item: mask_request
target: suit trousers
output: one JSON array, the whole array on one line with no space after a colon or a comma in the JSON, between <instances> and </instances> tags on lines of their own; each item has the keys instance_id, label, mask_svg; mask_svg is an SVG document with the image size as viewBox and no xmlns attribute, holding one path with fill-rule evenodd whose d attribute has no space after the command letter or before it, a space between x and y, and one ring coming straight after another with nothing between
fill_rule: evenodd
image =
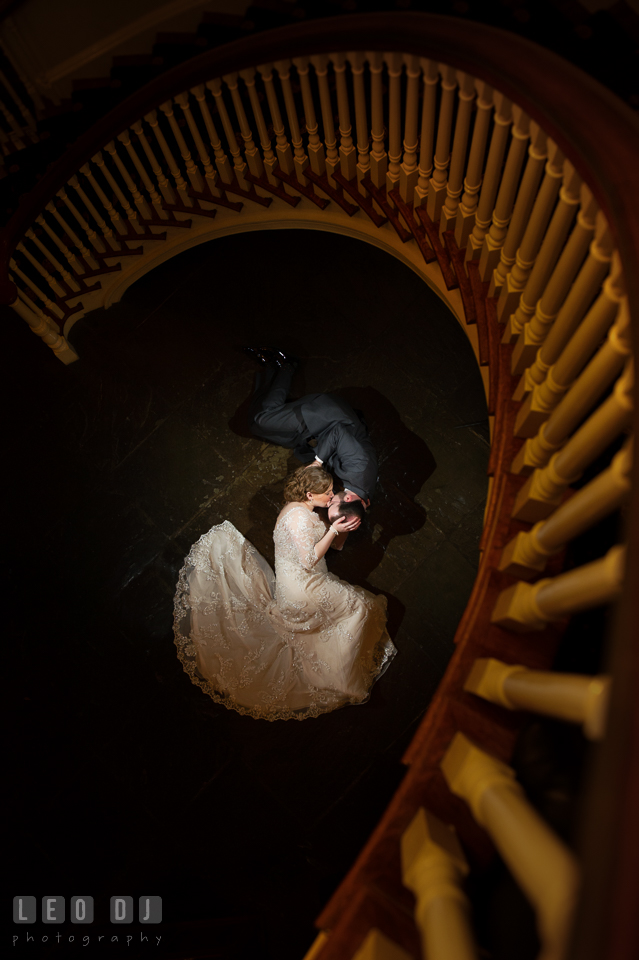
<instances>
[{"instance_id":1,"label":"suit trousers","mask_svg":"<svg viewBox=\"0 0 639 960\"><path fill-rule=\"evenodd\" d=\"M287 364L279 368L270 364L258 370L255 389L249 410L249 424L253 433L267 440L291 448L295 447L309 436L307 428L297 403L286 403L295 368Z\"/></svg>"}]
</instances>

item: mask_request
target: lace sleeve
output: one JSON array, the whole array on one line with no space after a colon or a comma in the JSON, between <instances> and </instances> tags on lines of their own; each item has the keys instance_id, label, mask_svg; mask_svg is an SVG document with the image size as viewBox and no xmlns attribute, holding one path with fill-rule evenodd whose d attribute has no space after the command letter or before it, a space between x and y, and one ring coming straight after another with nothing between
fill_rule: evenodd
<instances>
[{"instance_id":1,"label":"lace sleeve","mask_svg":"<svg viewBox=\"0 0 639 960\"><path fill-rule=\"evenodd\" d=\"M304 508L292 510L286 514L282 521L297 552L300 563L306 570L311 570L319 560L315 551L315 544L317 540L316 531L310 512Z\"/></svg>"}]
</instances>

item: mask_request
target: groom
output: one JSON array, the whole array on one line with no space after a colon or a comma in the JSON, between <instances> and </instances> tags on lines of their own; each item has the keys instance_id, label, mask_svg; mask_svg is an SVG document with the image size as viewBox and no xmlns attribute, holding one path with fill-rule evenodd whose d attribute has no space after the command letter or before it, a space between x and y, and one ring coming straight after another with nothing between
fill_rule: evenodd
<instances>
[{"instance_id":1,"label":"groom","mask_svg":"<svg viewBox=\"0 0 639 960\"><path fill-rule=\"evenodd\" d=\"M366 427L356 412L346 401L333 394L311 394L294 401L286 402L291 382L298 361L282 352L266 348L258 349L249 347L244 351L261 365L249 412L249 425L252 433L259 438L294 450L295 456L303 463L320 463L344 484L344 493L336 495L335 503L353 504L352 509L362 518L374 491L377 475L377 457ZM315 448L311 448L308 441L316 438Z\"/></svg>"}]
</instances>

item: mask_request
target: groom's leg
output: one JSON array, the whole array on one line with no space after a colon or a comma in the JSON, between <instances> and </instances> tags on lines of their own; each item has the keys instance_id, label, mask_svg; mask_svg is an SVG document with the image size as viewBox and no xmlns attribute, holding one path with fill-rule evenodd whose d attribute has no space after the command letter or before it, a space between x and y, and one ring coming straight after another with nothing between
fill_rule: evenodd
<instances>
[{"instance_id":1,"label":"groom's leg","mask_svg":"<svg viewBox=\"0 0 639 960\"><path fill-rule=\"evenodd\" d=\"M273 371L273 375L269 379L268 386L265 390L261 390L261 401L260 410L263 411L276 409L286 403L295 368L288 364L278 368L269 366L267 369Z\"/></svg>"},{"instance_id":2,"label":"groom's leg","mask_svg":"<svg viewBox=\"0 0 639 960\"><path fill-rule=\"evenodd\" d=\"M269 393L272 382L278 370L273 366L269 365L259 369L256 373L254 389L249 409L248 419L250 426L253 422L255 417L262 409L262 403Z\"/></svg>"},{"instance_id":3,"label":"groom's leg","mask_svg":"<svg viewBox=\"0 0 639 960\"><path fill-rule=\"evenodd\" d=\"M279 368L273 364L268 364L257 372L254 391L249 410L249 424L253 423L256 416L264 411L276 408L284 404L287 398L294 370L288 366Z\"/></svg>"},{"instance_id":4,"label":"groom's leg","mask_svg":"<svg viewBox=\"0 0 639 960\"><path fill-rule=\"evenodd\" d=\"M270 365L260 370L249 412L249 423L251 431L261 437L284 446L295 445L298 441L298 436L304 425L300 414L293 410L291 405L286 403L294 371L293 367L287 364L279 368Z\"/></svg>"}]
</instances>

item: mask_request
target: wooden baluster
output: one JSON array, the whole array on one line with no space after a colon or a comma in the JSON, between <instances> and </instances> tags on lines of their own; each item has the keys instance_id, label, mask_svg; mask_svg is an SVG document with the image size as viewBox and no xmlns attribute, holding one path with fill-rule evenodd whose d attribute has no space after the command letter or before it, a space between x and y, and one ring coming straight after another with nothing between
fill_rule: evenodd
<instances>
[{"instance_id":1,"label":"wooden baluster","mask_svg":"<svg viewBox=\"0 0 639 960\"><path fill-rule=\"evenodd\" d=\"M27 323L33 332L43 340L52 350L57 357L66 365L71 363L78 359L78 355L65 338L57 330L48 318L43 314L41 310L18 290L18 297L11 305L12 309Z\"/></svg>"},{"instance_id":2,"label":"wooden baluster","mask_svg":"<svg viewBox=\"0 0 639 960\"><path fill-rule=\"evenodd\" d=\"M23 272L14 259L10 259L10 265L11 269L36 295L41 301L49 313L61 320L64 320L64 312L55 302L51 300L47 292L42 290L28 275Z\"/></svg>"},{"instance_id":3,"label":"wooden baluster","mask_svg":"<svg viewBox=\"0 0 639 960\"><path fill-rule=\"evenodd\" d=\"M77 176L70 181L70 182L99 227L105 239L107 248L120 252L120 245L114 236L113 232L80 185ZM91 171L88 163L80 167L80 171L89 181L91 176Z\"/></svg>"},{"instance_id":4,"label":"wooden baluster","mask_svg":"<svg viewBox=\"0 0 639 960\"><path fill-rule=\"evenodd\" d=\"M560 449L566 440L610 386L631 353L630 320L627 302L624 298L620 303L615 324L610 330L607 339L564 397L558 404L534 436L528 439L513 461L511 473L526 474L547 464L552 454Z\"/></svg>"},{"instance_id":5,"label":"wooden baluster","mask_svg":"<svg viewBox=\"0 0 639 960\"><path fill-rule=\"evenodd\" d=\"M240 148L237 142L233 128L224 102L222 88L222 82L219 78L213 81L208 81L206 85L211 91L215 99L218 112L222 122L230 152L233 158L233 172L240 188L248 192L250 185L245 179L244 175L248 165L242 160Z\"/></svg>"},{"instance_id":6,"label":"wooden baluster","mask_svg":"<svg viewBox=\"0 0 639 960\"><path fill-rule=\"evenodd\" d=\"M581 426L559 451L555 453L545 467L536 469L516 497L512 515L514 519L534 523L549 516L560 503L566 490L579 479L584 469L598 457L619 435L630 423L633 406L632 398L633 372L633 360L629 360L622 375L617 381L612 393ZM573 403L570 391L542 430L546 434L554 428L553 418L562 424L562 415L571 416L577 424L589 406L582 410L580 418L577 404Z\"/></svg>"},{"instance_id":7,"label":"wooden baluster","mask_svg":"<svg viewBox=\"0 0 639 960\"><path fill-rule=\"evenodd\" d=\"M240 71L240 75L246 84L257 129L263 154L263 166L266 172L266 177L273 186L279 186L280 182L276 178L273 172L278 163L271 144L256 88L255 76L257 71L253 68ZM314 156L311 151L311 169L313 169ZM308 87L308 76L306 76L306 82ZM316 141L319 141L316 134Z\"/></svg>"},{"instance_id":8,"label":"wooden baluster","mask_svg":"<svg viewBox=\"0 0 639 960\"><path fill-rule=\"evenodd\" d=\"M0 112L4 117L7 124L10 127L9 138L17 150L25 149L25 143L23 137L23 132L12 113L9 110L4 102L0 99Z\"/></svg>"},{"instance_id":9,"label":"wooden baluster","mask_svg":"<svg viewBox=\"0 0 639 960\"><path fill-rule=\"evenodd\" d=\"M169 100L160 105L160 109L167 119L179 151L185 163L188 178L195 193L201 193L204 186L201 173L192 157L189 149L175 117L173 107L173 101ZM186 95L188 102L188 92ZM174 172L171 166L172 174Z\"/></svg>"},{"instance_id":10,"label":"wooden baluster","mask_svg":"<svg viewBox=\"0 0 639 960\"><path fill-rule=\"evenodd\" d=\"M16 55L4 37L0 37L0 46L12 67L22 83L35 107L36 111L43 111L46 109L43 99L21 64L18 61ZM3 34L5 29L8 33L13 33L13 41L16 37L16 28L10 16L5 18L3 25Z\"/></svg>"},{"instance_id":11,"label":"wooden baluster","mask_svg":"<svg viewBox=\"0 0 639 960\"><path fill-rule=\"evenodd\" d=\"M320 952L328 941L328 934L324 931L320 931L311 945L311 946L303 958L303 960L316 960Z\"/></svg>"},{"instance_id":12,"label":"wooden baluster","mask_svg":"<svg viewBox=\"0 0 639 960\"><path fill-rule=\"evenodd\" d=\"M80 264L75 254L62 240L51 227L42 214L36 218L36 223L43 227L54 243L63 254L70 267L71 273L77 276L84 274L86 270L84 266ZM46 205L45 209L54 216L63 229L63 235L69 236L71 240L75 242L75 238L73 234L69 232L66 224L55 208L53 203L51 202Z\"/></svg>"},{"instance_id":13,"label":"wooden baluster","mask_svg":"<svg viewBox=\"0 0 639 960\"><path fill-rule=\"evenodd\" d=\"M157 142L164 156L176 186L180 200L183 206L189 207L193 207L193 201L189 195L188 191L189 189L187 184L160 127L157 114L157 110L154 110L144 116L145 121L151 126ZM162 109L166 105L160 105Z\"/></svg>"},{"instance_id":14,"label":"wooden baluster","mask_svg":"<svg viewBox=\"0 0 639 960\"><path fill-rule=\"evenodd\" d=\"M462 880L470 870L453 828L444 823L424 808L420 808L401 838L401 846L403 882L416 896L415 918L422 938L423 954L429 960L476 960L477 954L470 922L470 904L462 888Z\"/></svg>"},{"instance_id":15,"label":"wooden baluster","mask_svg":"<svg viewBox=\"0 0 639 960\"><path fill-rule=\"evenodd\" d=\"M141 144L156 180L163 198L169 204L174 205L176 202L175 194L158 161L145 133L142 125L142 121L136 121L131 127Z\"/></svg>"},{"instance_id":16,"label":"wooden baluster","mask_svg":"<svg viewBox=\"0 0 639 960\"><path fill-rule=\"evenodd\" d=\"M440 215L440 233L455 229L462 190L468 138L475 94L475 82L473 77L458 70L457 74L458 96L458 104L448 180L446 188L446 199Z\"/></svg>"},{"instance_id":17,"label":"wooden baluster","mask_svg":"<svg viewBox=\"0 0 639 960\"><path fill-rule=\"evenodd\" d=\"M367 935L359 948L352 958L352 960L412 960L411 955L396 943L392 941L376 928L372 928Z\"/></svg>"},{"instance_id":18,"label":"wooden baluster","mask_svg":"<svg viewBox=\"0 0 639 960\"><path fill-rule=\"evenodd\" d=\"M581 192L581 205L576 224L553 270L531 318L526 324L519 337L512 356L512 372L521 374L534 361L552 326L582 264L594 234L597 206L589 189L582 183ZM604 250L588 259L574 286L568 309L563 315L570 317L570 310L582 310L582 301L587 296L588 300L583 306L581 317L599 286L608 266L611 246L609 242L605 244L608 250L607 258ZM524 393L532 389L533 382L541 382L545 369L537 363L533 380L529 382L525 377L515 393L515 400L523 399Z\"/></svg>"},{"instance_id":19,"label":"wooden baluster","mask_svg":"<svg viewBox=\"0 0 639 960\"><path fill-rule=\"evenodd\" d=\"M578 327L597 292L609 268L612 252L612 243L607 223L600 211L595 220L595 237L589 245L589 253L553 322L539 350L532 365L526 369L514 395L515 399L519 400L543 383L547 374ZM581 232L579 236L572 235L555 270L560 270L563 258L569 256L573 241L576 248L575 259L592 234L592 222L588 221L584 210L579 213L577 229ZM538 306L535 316L519 339L528 337L529 344L535 340L534 324L539 315L542 319L540 326L547 325L549 314L544 312L548 307L554 274ZM560 299L562 290L555 291L555 304ZM564 277L563 288L565 291L570 274ZM534 430L525 436L534 435ZM543 331L536 336L543 336Z\"/></svg>"},{"instance_id":20,"label":"wooden baluster","mask_svg":"<svg viewBox=\"0 0 639 960\"><path fill-rule=\"evenodd\" d=\"M305 152L290 79L291 60L282 60L275 63L282 88L294 155L293 161L297 179L301 185L306 186L308 182L303 173L309 162Z\"/></svg>"},{"instance_id":21,"label":"wooden baluster","mask_svg":"<svg viewBox=\"0 0 639 960\"><path fill-rule=\"evenodd\" d=\"M541 383L536 383L517 416L515 431L518 436L533 437L555 408L590 358L613 321L624 296L620 257L615 253L611 275L605 279L601 293L586 316L568 341L553 365L549 363L546 375ZM541 365L558 353L555 337L565 339L564 323L574 326L573 320L579 323L581 310L574 315L567 311L573 296L572 290L543 346L544 356L537 358ZM609 247L608 243L603 251L607 254ZM603 215L599 213L599 220L604 222ZM598 241L593 241L591 249Z\"/></svg>"},{"instance_id":22,"label":"wooden baluster","mask_svg":"<svg viewBox=\"0 0 639 960\"><path fill-rule=\"evenodd\" d=\"M507 275L501 290L497 306L497 315L500 322L505 323L518 308L546 232L555 204L564 174L564 157L555 143L547 138L547 149L548 157L541 186L535 198L531 214L527 221L521 245L516 251L515 264Z\"/></svg>"},{"instance_id":23,"label":"wooden baluster","mask_svg":"<svg viewBox=\"0 0 639 960\"><path fill-rule=\"evenodd\" d=\"M505 241L515 199L515 195L520 178L521 170L528 145L530 120L520 107L512 105L513 123L511 130L511 141L492 216L492 222L484 240L480 258L479 271L481 279L485 282L490 281L501 255L501 250Z\"/></svg>"},{"instance_id":24,"label":"wooden baluster","mask_svg":"<svg viewBox=\"0 0 639 960\"><path fill-rule=\"evenodd\" d=\"M162 206L162 200L137 153L132 143L129 131L125 130L124 132L118 135L117 139L123 144L139 175L150 197L153 208L153 212L149 212L149 219L154 216L158 219L169 220L169 216Z\"/></svg>"},{"instance_id":25,"label":"wooden baluster","mask_svg":"<svg viewBox=\"0 0 639 960\"><path fill-rule=\"evenodd\" d=\"M437 63L431 60L420 58L420 64L422 69L423 83L423 94L420 141L420 153L417 184L415 188L415 196L414 203L415 207L423 205L427 199L429 187L429 183L433 168L433 157L437 94L437 88L439 81L439 73Z\"/></svg>"},{"instance_id":26,"label":"wooden baluster","mask_svg":"<svg viewBox=\"0 0 639 960\"><path fill-rule=\"evenodd\" d=\"M57 192L57 196L61 198L80 226L87 236L93 248L99 253L104 253L106 247L104 243L98 236L96 232L70 199L65 189L62 189ZM79 195L78 181L77 176L72 176L68 183Z\"/></svg>"},{"instance_id":27,"label":"wooden baluster","mask_svg":"<svg viewBox=\"0 0 639 960\"><path fill-rule=\"evenodd\" d=\"M326 149L325 168L329 184L334 188L338 186L333 175L340 163L334 128L333 113L327 74L328 57L323 55L310 57L317 77L320 99L324 137L324 144ZM381 102L381 65L380 67L380 104ZM375 155L375 141L373 147L373 155Z\"/></svg>"},{"instance_id":28,"label":"wooden baluster","mask_svg":"<svg viewBox=\"0 0 639 960\"><path fill-rule=\"evenodd\" d=\"M306 130L309 138L308 149L311 171L319 176L323 175L326 169L325 165L324 148L318 134L319 125L316 116L309 74L309 58L293 58L293 63L297 70L301 86L303 103L305 114ZM266 134L266 129L264 125L264 137L256 114L256 121L258 125L263 151L266 143L270 152L270 142ZM255 113L255 105L251 97L251 101ZM261 110L257 101L260 116L261 118ZM357 91L356 93L356 107L357 105ZM368 139L366 144L368 148Z\"/></svg>"},{"instance_id":29,"label":"wooden baluster","mask_svg":"<svg viewBox=\"0 0 639 960\"><path fill-rule=\"evenodd\" d=\"M38 248L43 253L45 257L61 275L65 283L70 291L80 291L80 287L75 278L60 262L37 236L31 228L26 231L26 237L30 239Z\"/></svg>"},{"instance_id":30,"label":"wooden baluster","mask_svg":"<svg viewBox=\"0 0 639 960\"><path fill-rule=\"evenodd\" d=\"M478 748L464 734L456 733L441 763L442 771L452 793L463 798L468 804L476 821L486 829L513 876L536 910L538 931L544 948L540 956L544 960L563 960L565 948L575 904L580 873L574 855L554 833L528 801L511 768Z\"/></svg>"},{"instance_id":31,"label":"wooden baluster","mask_svg":"<svg viewBox=\"0 0 639 960\"><path fill-rule=\"evenodd\" d=\"M3 157L8 155L11 151L9 147L10 140L2 127L0 125L0 153L2 153ZM4 159L2 159L3 164L4 166Z\"/></svg>"},{"instance_id":32,"label":"wooden baluster","mask_svg":"<svg viewBox=\"0 0 639 960\"><path fill-rule=\"evenodd\" d=\"M133 198L135 204L142 219L147 220L151 218L151 210L145 198L138 189L129 172L118 153L115 142L111 140L105 147L106 152L111 156L130 194ZM130 215L125 205L128 217L132 219ZM144 232L142 228L136 232ZM134 225L138 222L136 216Z\"/></svg>"},{"instance_id":33,"label":"wooden baluster","mask_svg":"<svg viewBox=\"0 0 639 960\"><path fill-rule=\"evenodd\" d=\"M491 616L491 622L515 632L525 632L541 630L550 622L560 620L577 612L590 609L613 601L621 594L625 560L625 547L615 546L602 558L554 577L541 580L534 584L520 582L500 592Z\"/></svg>"},{"instance_id":34,"label":"wooden baluster","mask_svg":"<svg viewBox=\"0 0 639 960\"><path fill-rule=\"evenodd\" d=\"M195 87L190 90L196 98L204 121L211 146L214 152L215 162L222 183L227 184L231 184L233 180L233 171L229 158L224 151L222 145L221 141L216 129L206 100L205 88L203 84Z\"/></svg>"},{"instance_id":35,"label":"wooden baluster","mask_svg":"<svg viewBox=\"0 0 639 960\"><path fill-rule=\"evenodd\" d=\"M286 137L285 132L273 79L272 64L257 66L264 82L274 134L276 141L276 153L278 160L278 164L284 174L292 174L294 170L294 163L290 145ZM284 184L284 189L291 194L291 188Z\"/></svg>"},{"instance_id":36,"label":"wooden baluster","mask_svg":"<svg viewBox=\"0 0 639 960\"><path fill-rule=\"evenodd\" d=\"M364 78L364 72L365 54L358 52L349 52L348 57L350 64L353 81L353 92L355 107L355 113L357 140L357 158L356 173L358 184L364 179L370 177L371 173L369 142L369 135ZM363 195L366 193L365 188L359 186L359 190Z\"/></svg>"},{"instance_id":37,"label":"wooden baluster","mask_svg":"<svg viewBox=\"0 0 639 960\"><path fill-rule=\"evenodd\" d=\"M385 57L389 81L388 102L388 168L386 172L386 188L388 193L398 186L400 175L400 167L402 156L401 123L401 77L403 64L401 55L397 53L387 53Z\"/></svg>"},{"instance_id":38,"label":"wooden baluster","mask_svg":"<svg viewBox=\"0 0 639 960\"><path fill-rule=\"evenodd\" d=\"M455 69L441 63L441 95L434 162L434 172L430 181L427 202L427 212L433 223L439 220L446 196L447 182L447 173L450 156L450 143L452 128L452 121L455 102L455 93L457 86L457 75Z\"/></svg>"},{"instance_id":39,"label":"wooden baluster","mask_svg":"<svg viewBox=\"0 0 639 960\"><path fill-rule=\"evenodd\" d=\"M421 70L418 56L406 55L404 61L406 72L406 98L403 147L403 156L400 170L399 191L402 198L408 204L413 205L415 187L419 178L419 172L417 162L418 130L418 110L419 90Z\"/></svg>"},{"instance_id":40,"label":"wooden baluster","mask_svg":"<svg viewBox=\"0 0 639 960\"><path fill-rule=\"evenodd\" d=\"M291 83L291 60L278 60L275 65L282 89L294 153L292 161L298 183L302 186L308 186L304 171L308 165L308 158L305 151ZM292 172L287 168L290 164L291 150L286 140L275 89L271 79L269 87L272 95L269 101L269 108L273 117L273 108L278 119L277 125L273 120L273 130L276 135L276 148L279 157L284 155L286 167L278 163L283 173ZM263 140L267 143L270 157L274 156L271 144L265 129ZM310 95L310 87L308 83L308 66L306 66L306 85ZM315 139L317 144L319 140L316 128ZM275 178L275 184L281 183ZM272 168L278 165L276 161ZM285 189L287 184L282 184Z\"/></svg>"},{"instance_id":41,"label":"wooden baluster","mask_svg":"<svg viewBox=\"0 0 639 960\"><path fill-rule=\"evenodd\" d=\"M39 260L30 252L23 242L19 242L16 247L19 252L23 254L26 258L45 280L50 291L59 297L64 297L68 293L62 287L57 279L49 273ZM27 231L27 235L33 237L33 231Z\"/></svg>"},{"instance_id":42,"label":"wooden baluster","mask_svg":"<svg viewBox=\"0 0 639 960\"><path fill-rule=\"evenodd\" d=\"M183 92L175 97L174 101L179 105L186 120L204 171L204 178L212 197L220 197L220 191L216 185L217 175L211 163L209 155L204 143L195 119L192 113L189 98L189 92Z\"/></svg>"},{"instance_id":43,"label":"wooden baluster","mask_svg":"<svg viewBox=\"0 0 639 960\"><path fill-rule=\"evenodd\" d=\"M537 303L544 292L546 285L555 266L577 211L580 200L580 190L582 182L571 163L564 159L563 164L563 183L559 192L559 199L531 269L515 310L508 319L503 339L503 343L509 343L518 338L525 325L535 313ZM527 243L525 235L523 243Z\"/></svg>"},{"instance_id":44,"label":"wooden baluster","mask_svg":"<svg viewBox=\"0 0 639 960\"><path fill-rule=\"evenodd\" d=\"M39 138L36 131L36 122L34 116L19 96L15 89L6 76L4 72L0 70L0 82L2 83L22 115L27 132L33 143L38 142Z\"/></svg>"},{"instance_id":45,"label":"wooden baluster","mask_svg":"<svg viewBox=\"0 0 639 960\"><path fill-rule=\"evenodd\" d=\"M339 53L331 56L335 76L339 123L340 143L339 149L340 167L340 172L344 178L350 181L356 177L357 152L352 139L352 134L346 77L346 54Z\"/></svg>"},{"instance_id":46,"label":"wooden baluster","mask_svg":"<svg viewBox=\"0 0 639 960\"><path fill-rule=\"evenodd\" d=\"M371 125L372 147L370 160L371 168L371 179L375 186L382 188L385 184L388 164L388 159L385 147L385 134L382 75L384 63L382 53L372 51L369 55L369 67L371 79Z\"/></svg>"},{"instance_id":47,"label":"wooden baluster","mask_svg":"<svg viewBox=\"0 0 639 960\"><path fill-rule=\"evenodd\" d=\"M614 458L610 466L578 491L554 511L547 520L538 522L530 531L520 531L503 549L498 569L520 579L529 580L544 570L548 558L565 547L565 545L613 512L624 502L630 490L630 474L632 462L632 445L630 441Z\"/></svg>"},{"instance_id":48,"label":"wooden baluster","mask_svg":"<svg viewBox=\"0 0 639 960\"><path fill-rule=\"evenodd\" d=\"M483 164L493 106L494 90L485 82L477 80L475 86L477 91L476 112L469 157L464 184L464 191L459 205L455 233L456 244L461 249L467 246L469 237L474 227L479 192L482 181Z\"/></svg>"},{"instance_id":49,"label":"wooden baluster","mask_svg":"<svg viewBox=\"0 0 639 960\"><path fill-rule=\"evenodd\" d=\"M229 89L244 145L244 150L249 172L254 176L262 178L264 174L264 169L259 150L254 142L252 131L248 122L240 94L237 81L238 73L224 75L223 79Z\"/></svg>"},{"instance_id":50,"label":"wooden baluster","mask_svg":"<svg viewBox=\"0 0 639 960\"><path fill-rule=\"evenodd\" d=\"M479 259L486 233L491 223L497 191L501 178L503 160L509 135L512 118L512 102L499 92L493 92L494 104L493 129L477 207L474 225L467 244L466 259Z\"/></svg>"},{"instance_id":51,"label":"wooden baluster","mask_svg":"<svg viewBox=\"0 0 639 960\"><path fill-rule=\"evenodd\" d=\"M547 137L537 124L530 121L530 144L528 148L528 158L517 196L505 241L500 253L500 260L491 278L488 297L500 296L504 283L516 262L516 255L523 238L527 226L531 221L531 215L543 173L544 163L548 155Z\"/></svg>"},{"instance_id":52,"label":"wooden baluster","mask_svg":"<svg viewBox=\"0 0 639 960\"><path fill-rule=\"evenodd\" d=\"M509 710L525 710L582 725L585 735L592 740L603 740L610 690L610 678L606 676L587 676L554 672L530 670L521 665L510 665L495 659L476 659L463 689Z\"/></svg>"},{"instance_id":53,"label":"wooden baluster","mask_svg":"<svg viewBox=\"0 0 639 960\"><path fill-rule=\"evenodd\" d=\"M119 211L113 205L109 200L96 179L93 171L89 164L85 164L81 169L94 191L99 201L107 213L115 229L116 234L125 238L128 234L128 230L126 226L122 221ZM91 159L97 164L97 155ZM99 160L102 162L101 155Z\"/></svg>"},{"instance_id":54,"label":"wooden baluster","mask_svg":"<svg viewBox=\"0 0 639 960\"><path fill-rule=\"evenodd\" d=\"M101 171L103 175L122 207L132 229L133 233L144 234L144 228L139 224L138 219L137 211L133 209L128 199L105 162L101 151L91 158ZM106 147L107 152L111 152L110 147L115 154L115 145L112 140Z\"/></svg>"},{"instance_id":55,"label":"wooden baluster","mask_svg":"<svg viewBox=\"0 0 639 960\"><path fill-rule=\"evenodd\" d=\"M84 244L80 237L74 232L63 218L54 203L52 201L46 205L45 209L52 214L63 230L63 234L71 240L84 259L91 269L95 269L98 266L91 252ZM71 267L71 270L77 275L85 273L86 269L85 265L81 265L73 252L65 244L60 242L56 238L56 243L65 256ZM35 222L40 222L39 218ZM52 238L56 235L51 234Z\"/></svg>"}]
</instances>

